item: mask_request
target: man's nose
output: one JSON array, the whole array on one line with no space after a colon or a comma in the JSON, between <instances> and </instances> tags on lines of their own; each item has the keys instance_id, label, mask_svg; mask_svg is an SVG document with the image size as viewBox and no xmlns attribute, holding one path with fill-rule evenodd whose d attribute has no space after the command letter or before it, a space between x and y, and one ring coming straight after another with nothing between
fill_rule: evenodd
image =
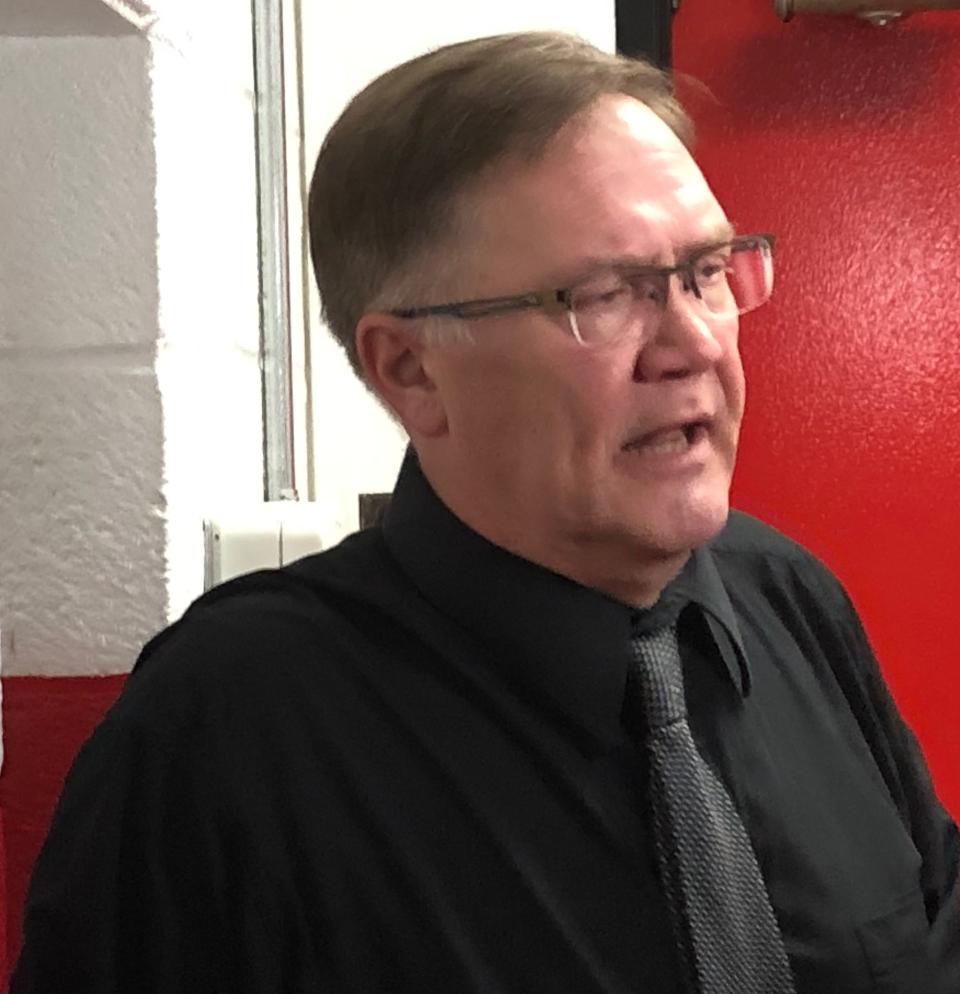
<instances>
[{"instance_id":1,"label":"man's nose","mask_svg":"<svg viewBox=\"0 0 960 994\"><path fill-rule=\"evenodd\" d=\"M674 378L701 372L718 363L723 356L726 348L721 330L729 332L730 318L712 314L704 304L691 277L683 273L675 273L669 278L664 309L657 331L641 350L638 356L635 377L642 381L653 381L664 378Z\"/></svg>"}]
</instances>

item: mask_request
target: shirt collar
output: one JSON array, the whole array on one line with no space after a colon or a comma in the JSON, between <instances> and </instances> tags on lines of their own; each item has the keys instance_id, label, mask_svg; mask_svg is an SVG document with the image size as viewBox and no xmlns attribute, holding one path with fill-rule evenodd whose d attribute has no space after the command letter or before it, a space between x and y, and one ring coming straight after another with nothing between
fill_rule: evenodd
<instances>
[{"instance_id":1,"label":"shirt collar","mask_svg":"<svg viewBox=\"0 0 960 994\"><path fill-rule=\"evenodd\" d=\"M738 622L728 593L711 550L711 542L694 550L688 565L678 577L676 582L682 593L701 607L708 626L731 679L742 696L748 696L751 686L751 672Z\"/></svg>"},{"instance_id":2,"label":"shirt collar","mask_svg":"<svg viewBox=\"0 0 960 994\"><path fill-rule=\"evenodd\" d=\"M572 719L603 747L611 748L620 736L619 724L628 666L632 656L631 635L633 608L513 554L483 538L458 519L437 497L423 474L411 448L407 454L382 524L385 541L396 561L428 601L488 647L491 664L508 681ZM709 549L702 548L678 578L690 599L701 606L734 683L743 694L749 691L749 672L733 609Z\"/></svg>"}]
</instances>

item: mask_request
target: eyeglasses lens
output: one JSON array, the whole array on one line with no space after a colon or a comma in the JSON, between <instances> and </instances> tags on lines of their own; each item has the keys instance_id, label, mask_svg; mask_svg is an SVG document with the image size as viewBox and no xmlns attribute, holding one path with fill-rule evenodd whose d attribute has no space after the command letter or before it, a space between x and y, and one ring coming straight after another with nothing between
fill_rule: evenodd
<instances>
[{"instance_id":1,"label":"eyeglasses lens","mask_svg":"<svg viewBox=\"0 0 960 994\"><path fill-rule=\"evenodd\" d=\"M772 249L767 241L759 239L754 239L744 247L731 252L727 268L726 280L738 314L744 314L760 306L768 301L772 293L774 279Z\"/></svg>"},{"instance_id":2,"label":"eyeglasses lens","mask_svg":"<svg viewBox=\"0 0 960 994\"><path fill-rule=\"evenodd\" d=\"M661 274L620 274L612 273L579 286L570 297L570 317L575 336L585 344L608 344L633 330L642 336L654 332L662 318L669 291L667 277ZM715 315L743 314L760 306L770 298L773 286L772 248L764 238L750 238L738 241L698 258L693 267L701 305Z\"/></svg>"}]
</instances>

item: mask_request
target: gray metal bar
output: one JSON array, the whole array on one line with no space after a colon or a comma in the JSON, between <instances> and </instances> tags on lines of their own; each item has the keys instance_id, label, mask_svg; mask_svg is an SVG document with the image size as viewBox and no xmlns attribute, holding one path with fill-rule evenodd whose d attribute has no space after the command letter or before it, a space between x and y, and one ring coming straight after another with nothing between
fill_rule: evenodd
<instances>
[{"instance_id":1,"label":"gray metal bar","mask_svg":"<svg viewBox=\"0 0 960 994\"><path fill-rule=\"evenodd\" d=\"M869 14L894 16L915 12L935 10L951 10L960 9L960 0L775 0L774 4L776 11L783 19L787 20L796 15L807 14L833 14L842 15L857 14L864 16Z\"/></svg>"},{"instance_id":2,"label":"gray metal bar","mask_svg":"<svg viewBox=\"0 0 960 994\"><path fill-rule=\"evenodd\" d=\"M292 404L287 207L282 18L281 0L252 0L254 47L260 273L261 339L261 362L263 401L264 500L296 499Z\"/></svg>"}]
</instances>

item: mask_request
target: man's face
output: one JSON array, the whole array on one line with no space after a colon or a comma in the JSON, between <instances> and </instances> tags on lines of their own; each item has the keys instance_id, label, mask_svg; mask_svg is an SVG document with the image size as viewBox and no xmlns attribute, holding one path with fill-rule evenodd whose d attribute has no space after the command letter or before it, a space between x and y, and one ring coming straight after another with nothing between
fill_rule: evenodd
<instances>
[{"instance_id":1,"label":"man's face","mask_svg":"<svg viewBox=\"0 0 960 994\"><path fill-rule=\"evenodd\" d=\"M744 398L744 380L737 346L738 318L705 313L674 277L662 324L646 342L630 332L612 345L584 347L570 334L564 318L539 311L511 313L470 322L474 342L446 342L430 347L426 363L443 399L448 431L423 464L434 466L441 495L466 522L498 544L580 579L577 563L604 559L665 560L684 553L714 535L724 525ZM625 264L674 265L697 247L726 237L728 221L691 156L669 128L644 105L623 95L599 100L586 119L560 133L537 164L507 166L492 172L470 201L473 230L465 247L465 280L471 298L496 297L540 287L564 287L595 260L618 260Z\"/></svg>"}]
</instances>

